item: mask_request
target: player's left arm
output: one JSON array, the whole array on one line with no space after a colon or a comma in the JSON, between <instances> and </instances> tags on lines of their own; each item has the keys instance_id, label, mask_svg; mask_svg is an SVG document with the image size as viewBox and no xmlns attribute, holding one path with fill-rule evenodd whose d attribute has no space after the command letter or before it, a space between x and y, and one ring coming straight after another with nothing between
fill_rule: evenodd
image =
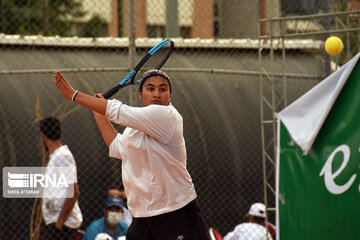
<instances>
[{"instance_id":1,"label":"player's left arm","mask_svg":"<svg viewBox=\"0 0 360 240\"><path fill-rule=\"evenodd\" d=\"M110 146L110 145L113 141L118 133L113 126L109 120L104 116L94 111L93 110L94 117L98 127L105 142L108 147ZM102 94L99 93L95 95L95 97L100 98L104 98Z\"/></svg>"},{"instance_id":2,"label":"player's left arm","mask_svg":"<svg viewBox=\"0 0 360 240\"><path fill-rule=\"evenodd\" d=\"M77 182L69 185L69 188L73 187L74 188L74 192L73 197L70 198L66 198L63 206L57 221L56 226L59 229L61 229L68 218L76 202L80 195L80 193Z\"/></svg>"},{"instance_id":3,"label":"player's left arm","mask_svg":"<svg viewBox=\"0 0 360 240\"><path fill-rule=\"evenodd\" d=\"M107 100L103 98L99 98L82 93L78 92L75 99L73 99L75 95L76 92L70 84L65 78L58 70L56 73L55 71L55 84L58 89L60 92L66 99L75 101L77 103L85 107L102 115L105 115L105 113L107 105Z\"/></svg>"},{"instance_id":4,"label":"player's left arm","mask_svg":"<svg viewBox=\"0 0 360 240\"><path fill-rule=\"evenodd\" d=\"M103 138L108 148L113 141L118 133L108 119L104 116L98 113L94 112L93 112L95 120Z\"/></svg>"}]
</instances>

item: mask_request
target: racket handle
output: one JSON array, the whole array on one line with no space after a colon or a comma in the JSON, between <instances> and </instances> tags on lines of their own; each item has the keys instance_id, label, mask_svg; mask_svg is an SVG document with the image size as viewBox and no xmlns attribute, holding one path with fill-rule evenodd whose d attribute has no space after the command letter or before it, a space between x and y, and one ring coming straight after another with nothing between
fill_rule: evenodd
<instances>
[{"instance_id":1,"label":"racket handle","mask_svg":"<svg viewBox=\"0 0 360 240\"><path fill-rule=\"evenodd\" d=\"M103 95L105 99L109 99L111 97L116 93L117 93L119 89L119 85L115 85L115 86L103 94Z\"/></svg>"}]
</instances>

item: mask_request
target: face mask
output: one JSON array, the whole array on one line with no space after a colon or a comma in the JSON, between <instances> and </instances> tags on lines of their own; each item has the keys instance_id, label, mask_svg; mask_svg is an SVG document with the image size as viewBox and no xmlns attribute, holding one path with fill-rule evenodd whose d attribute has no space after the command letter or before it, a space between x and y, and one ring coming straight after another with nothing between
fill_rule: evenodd
<instances>
[{"instance_id":1,"label":"face mask","mask_svg":"<svg viewBox=\"0 0 360 240\"><path fill-rule=\"evenodd\" d=\"M119 212L117 212L109 211L107 217L107 221L112 225L116 225L121 219L122 221L123 213Z\"/></svg>"}]
</instances>

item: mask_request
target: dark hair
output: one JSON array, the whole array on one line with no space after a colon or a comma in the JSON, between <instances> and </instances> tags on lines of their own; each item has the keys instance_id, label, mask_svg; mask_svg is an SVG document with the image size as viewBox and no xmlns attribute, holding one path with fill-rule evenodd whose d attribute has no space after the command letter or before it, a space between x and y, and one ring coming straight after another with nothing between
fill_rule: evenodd
<instances>
[{"instance_id":1,"label":"dark hair","mask_svg":"<svg viewBox=\"0 0 360 240\"><path fill-rule=\"evenodd\" d=\"M254 221L257 223L263 223L265 220L265 218L256 216L253 216Z\"/></svg>"},{"instance_id":2,"label":"dark hair","mask_svg":"<svg viewBox=\"0 0 360 240\"><path fill-rule=\"evenodd\" d=\"M39 122L40 132L44 134L49 139L54 141L60 139L61 135L61 123L57 118L53 117L49 117L45 119L44 119Z\"/></svg>"},{"instance_id":3,"label":"dark hair","mask_svg":"<svg viewBox=\"0 0 360 240\"><path fill-rule=\"evenodd\" d=\"M144 73L143 74L140 80L139 91L142 92L142 88L146 80L151 77L156 76L160 76L167 80L168 81L170 93L172 92L172 87L170 79L168 75L164 72L160 70L156 69L153 69L149 70Z\"/></svg>"}]
</instances>

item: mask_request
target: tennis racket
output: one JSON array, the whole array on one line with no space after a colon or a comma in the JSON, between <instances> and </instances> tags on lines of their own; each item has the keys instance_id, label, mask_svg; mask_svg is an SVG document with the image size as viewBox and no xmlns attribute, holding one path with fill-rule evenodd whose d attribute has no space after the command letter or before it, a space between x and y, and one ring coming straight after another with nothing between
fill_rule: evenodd
<instances>
[{"instance_id":1,"label":"tennis racket","mask_svg":"<svg viewBox=\"0 0 360 240\"><path fill-rule=\"evenodd\" d=\"M135 84L135 78L140 69L145 65L146 65L152 68L159 69L163 66L168 59L172 52L174 46L174 42L169 39L165 39L149 50L147 54L146 54L126 77L116 85L105 93L103 95L106 100L116 93L122 88L126 86Z\"/></svg>"}]
</instances>

